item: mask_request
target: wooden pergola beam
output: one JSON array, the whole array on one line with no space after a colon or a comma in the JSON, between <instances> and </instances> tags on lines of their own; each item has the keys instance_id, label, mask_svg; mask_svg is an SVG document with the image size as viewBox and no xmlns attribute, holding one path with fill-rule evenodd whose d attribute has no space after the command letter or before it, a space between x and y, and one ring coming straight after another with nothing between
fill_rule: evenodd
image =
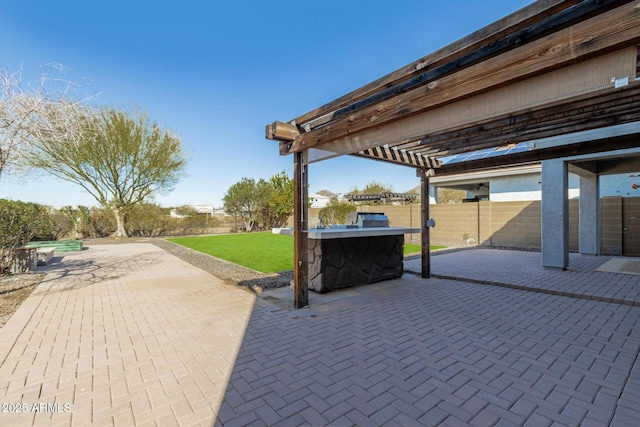
<instances>
[{"instance_id":1,"label":"wooden pergola beam","mask_svg":"<svg viewBox=\"0 0 640 427\"><path fill-rule=\"evenodd\" d=\"M392 86L411 78L425 71L439 66L488 45L510 34L518 32L579 3L582 0L539 0L455 42L417 60L337 99L300 116L294 120L297 124L305 123Z\"/></svg>"},{"instance_id":2,"label":"wooden pergola beam","mask_svg":"<svg viewBox=\"0 0 640 427\"><path fill-rule=\"evenodd\" d=\"M270 140L289 141L293 141L300 133L295 125L287 123L277 121L266 126L265 137Z\"/></svg>"},{"instance_id":3,"label":"wooden pergola beam","mask_svg":"<svg viewBox=\"0 0 640 427\"><path fill-rule=\"evenodd\" d=\"M431 266L430 261L431 257L430 250L430 246L431 242L430 237L430 227L426 224L430 217L429 183L430 180L428 171L424 169L420 171L421 186L420 184L421 202L421 227L422 231L421 236L421 278L431 278Z\"/></svg>"},{"instance_id":4,"label":"wooden pergola beam","mask_svg":"<svg viewBox=\"0 0 640 427\"><path fill-rule=\"evenodd\" d=\"M302 134L292 142L288 153L319 146L327 142L374 127L433 108L439 107L486 91L551 71L580 60L585 60L626 46L635 45L640 41L640 10L635 3L624 5L525 45L496 57L492 61L472 66L428 83L426 89L414 89L407 93L382 102L364 107L321 127Z\"/></svg>"},{"instance_id":5,"label":"wooden pergola beam","mask_svg":"<svg viewBox=\"0 0 640 427\"><path fill-rule=\"evenodd\" d=\"M530 108L475 122L464 128L453 130L447 130L425 135L412 142L401 142L397 145L366 148L351 155L417 168L438 169L441 163L433 156L441 157L537 139L568 133L593 129L640 120L640 82L634 82L625 87L608 89L595 93L588 93L559 101L536 108Z\"/></svg>"},{"instance_id":6,"label":"wooden pergola beam","mask_svg":"<svg viewBox=\"0 0 640 427\"><path fill-rule=\"evenodd\" d=\"M436 66L432 63L430 69L391 86L386 87L371 95L317 118L302 122L296 119L296 123L303 123L307 131L326 124L360 109L410 91L425 85L429 82L446 76L452 73L481 62L485 62L500 54L525 45L538 39L552 31L556 32L590 16L595 12L602 13L615 4L620 4L621 0L585 0L572 7L561 11L533 25L479 47L463 55L458 56Z\"/></svg>"},{"instance_id":7,"label":"wooden pergola beam","mask_svg":"<svg viewBox=\"0 0 640 427\"><path fill-rule=\"evenodd\" d=\"M480 150L510 143L515 143L583 130L592 129L639 120L640 114L640 83L636 82L626 87L608 89L595 94L582 95L568 99L555 105L533 110L509 114L489 120L485 120L454 131L445 131L425 137L418 146L411 148L415 152L426 156L438 153L438 157Z\"/></svg>"}]
</instances>

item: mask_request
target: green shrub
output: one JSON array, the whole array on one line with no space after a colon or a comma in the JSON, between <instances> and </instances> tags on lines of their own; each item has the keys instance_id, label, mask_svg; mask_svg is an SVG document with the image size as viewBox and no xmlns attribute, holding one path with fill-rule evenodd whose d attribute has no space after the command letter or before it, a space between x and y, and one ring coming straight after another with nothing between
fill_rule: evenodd
<instances>
[{"instance_id":1,"label":"green shrub","mask_svg":"<svg viewBox=\"0 0 640 427\"><path fill-rule=\"evenodd\" d=\"M7 274L11 272L11 267L16 259L18 250L32 240L47 240L51 239L53 229L54 225L47 208L41 205L30 203L0 199L0 274Z\"/></svg>"},{"instance_id":2,"label":"green shrub","mask_svg":"<svg viewBox=\"0 0 640 427\"><path fill-rule=\"evenodd\" d=\"M70 235L73 230L74 226L73 222L70 218L63 214L59 212L54 212L50 214L53 223L52 236L52 240L57 240L62 239Z\"/></svg>"},{"instance_id":3,"label":"green shrub","mask_svg":"<svg viewBox=\"0 0 640 427\"><path fill-rule=\"evenodd\" d=\"M356 212L356 207L347 202L339 202L332 198L329 205L320 210L319 215L321 222L326 225L337 224L343 224L346 220L347 215L351 212Z\"/></svg>"}]
</instances>

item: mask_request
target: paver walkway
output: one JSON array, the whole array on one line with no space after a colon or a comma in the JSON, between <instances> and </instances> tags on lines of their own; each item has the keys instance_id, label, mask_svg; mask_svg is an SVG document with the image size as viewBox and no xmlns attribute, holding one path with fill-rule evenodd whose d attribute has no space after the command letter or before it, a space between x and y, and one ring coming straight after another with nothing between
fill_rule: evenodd
<instances>
[{"instance_id":1,"label":"paver walkway","mask_svg":"<svg viewBox=\"0 0 640 427\"><path fill-rule=\"evenodd\" d=\"M40 425L45 426L132 425L212 425L256 298L243 290L231 288L219 280L149 244L96 245L80 253L66 253L61 264L50 267L51 272L0 331L0 401L10 413L0 413L0 426Z\"/></svg>"},{"instance_id":2,"label":"paver walkway","mask_svg":"<svg viewBox=\"0 0 640 427\"><path fill-rule=\"evenodd\" d=\"M0 413L0 426L9 425L197 425L360 425L576 425L634 425L640 417L640 364L640 307L622 304L440 279L424 280L408 273L400 279L324 295L311 293L311 307L293 312L269 301L283 302L287 289L265 292L262 299L227 285L149 244L97 246L78 254L68 254L0 332L0 402L27 403L29 411L23 414ZM33 403L69 403L69 413L31 412ZM603 286L622 275L615 273L602 273Z\"/></svg>"}]
</instances>

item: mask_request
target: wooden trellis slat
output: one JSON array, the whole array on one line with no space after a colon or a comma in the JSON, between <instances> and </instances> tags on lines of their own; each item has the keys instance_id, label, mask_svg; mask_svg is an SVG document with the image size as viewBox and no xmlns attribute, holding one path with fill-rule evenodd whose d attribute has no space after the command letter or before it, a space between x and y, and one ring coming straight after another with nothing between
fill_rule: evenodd
<instances>
[{"instance_id":1,"label":"wooden trellis slat","mask_svg":"<svg viewBox=\"0 0 640 427\"><path fill-rule=\"evenodd\" d=\"M437 161L426 156L420 155L414 152L409 152L402 150L397 150L393 148L385 147L374 147L374 148L363 150L353 154L357 156L370 158L376 160L380 160L412 167L421 168L432 168L437 166Z\"/></svg>"}]
</instances>

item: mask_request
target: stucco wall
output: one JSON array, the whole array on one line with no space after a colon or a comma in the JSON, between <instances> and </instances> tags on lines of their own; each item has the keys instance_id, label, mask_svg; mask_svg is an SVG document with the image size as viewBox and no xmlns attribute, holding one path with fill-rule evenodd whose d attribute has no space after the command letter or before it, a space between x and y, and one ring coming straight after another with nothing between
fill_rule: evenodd
<instances>
[{"instance_id":1,"label":"stucco wall","mask_svg":"<svg viewBox=\"0 0 640 427\"><path fill-rule=\"evenodd\" d=\"M481 188L477 191L467 191L467 197L471 198L476 195L483 196L488 192L490 201L497 202L528 201L541 200L541 173L526 173L519 175L501 176L476 179L477 183L484 182L489 182L489 189ZM601 197L617 196L624 197L640 197L640 172L631 174L622 174L604 175L600 177L599 189ZM579 198L579 177L569 172L569 199ZM431 204L435 203L434 195L436 191L432 185L430 191ZM435 185L447 188L447 183L441 182ZM451 186L459 185L459 181L451 181ZM465 184L470 184L466 181L461 182Z\"/></svg>"}]
</instances>

